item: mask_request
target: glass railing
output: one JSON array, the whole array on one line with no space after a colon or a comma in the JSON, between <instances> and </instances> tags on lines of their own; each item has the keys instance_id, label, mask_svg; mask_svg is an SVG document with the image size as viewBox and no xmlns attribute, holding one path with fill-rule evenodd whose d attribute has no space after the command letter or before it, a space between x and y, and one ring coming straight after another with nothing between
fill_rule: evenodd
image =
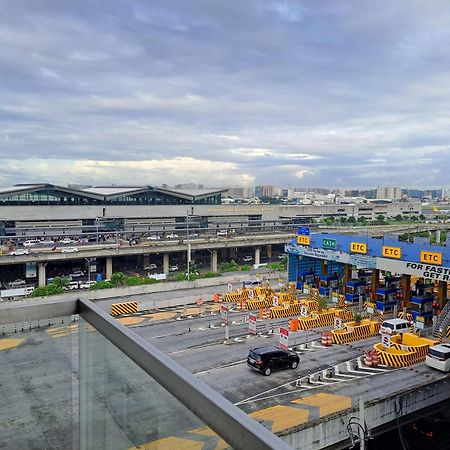
<instances>
[{"instance_id":1,"label":"glass railing","mask_svg":"<svg viewBox=\"0 0 450 450\"><path fill-rule=\"evenodd\" d=\"M126 449L204 449L208 448L263 449L290 449L284 442L170 358L114 319L91 302L81 299L74 301L43 302L28 304L0 305L0 368L0 388L2 400L0 404L0 448L21 448Z\"/></svg>"}]
</instances>

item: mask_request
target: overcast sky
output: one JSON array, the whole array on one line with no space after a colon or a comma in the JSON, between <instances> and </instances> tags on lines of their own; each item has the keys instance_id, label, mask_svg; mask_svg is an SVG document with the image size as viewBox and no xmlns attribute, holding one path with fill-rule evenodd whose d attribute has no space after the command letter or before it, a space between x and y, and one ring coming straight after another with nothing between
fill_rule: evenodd
<instances>
[{"instance_id":1,"label":"overcast sky","mask_svg":"<svg viewBox=\"0 0 450 450\"><path fill-rule=\"evenodd\" d=\"M314 186L361 187L385 184L407 186L439 186L450 185L450 1L301 0L3 0L0 14L0 186L31 182L107 184L174 184L192 182L211 187L264 184L297 187Z\"/></svg>"}]
</instances>

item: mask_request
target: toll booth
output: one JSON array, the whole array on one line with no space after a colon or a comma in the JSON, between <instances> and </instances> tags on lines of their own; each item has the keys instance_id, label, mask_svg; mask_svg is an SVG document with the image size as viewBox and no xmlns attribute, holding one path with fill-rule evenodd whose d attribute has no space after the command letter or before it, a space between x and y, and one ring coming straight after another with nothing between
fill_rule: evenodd
<instances>
[{"instance_id":1,"label":"toll booth","mask_svg":"<svg viewBox=\"0 0 450 450\"><path fill-rule=\"evenodd\" d=\"M411 312L414 322L419 321L424 323L428 323L432 322L433 312L433 303L435 299L434 295L426 295L418 296L416 295L411 297Z\"/></svg>"},{"instance_id":2,"label":"toll booth","mask_svg":"<svg viewBox=\"0 0 450 450\"><path fill-rule=\"evenodd\" d=\"M385 277L385 288L393 288L399 290L401 290L402 277L400 276L388 276L390 277Z\"/></svg>"},{"instance_id":3,"label":"toll booth","mask_svg":"<svg viewBox=\"0 0 450 450\"><path fill-rule=\"evenodd\" d=\"M338 284L338 276L336 275L321 275L319 279L319 295L324 297L328 297L330 294L330 288L333 292L333 290L337 290Z\"/></svg>"},{"instance_id":4,"label":"toll booth","mask_svg":"<svg viewBox=\"0 0 450 450\"><path fill-rule=\"evenodd\" d=\"M365 282L366 287L372 284L372 271L363 270L359 270L358 275L358 279Z\"/></svg>"},{"instance_id":5,"label":"toll booth","mask_svg":"<svg viewBox=\"0 0 450 450\"><path fill-rule=\"evenodd\" d=\"M415 284L415 288L414 293L417 296L429 296L433 294L434 286L433 284L427 283L420 281Z\"/></svg>"},{"instance_id":6,"label":"toll booth","mask_svg":"<svg viewBox=\"0 0 450 450\"><path fill-rule=\"evenodd\" d=\"M351 303L359 302L360 296L363 296L363 302L366 298L366 282L359 280L351 280L347 282L345 289L345 294L346 302Z\"/></svg>"},{"instance_id":7,"label":"toll booth","mask_svg":"<svg viewBox=\"0 0 450 450\"><path fill-rule=\"evenodd\" d=\"M376 296L376 307L378 311L387 312L391 311L398 303L397 298L397 288L388 288L384 287L386 288L381 288L377 289Z\"/></svg>"},{"instance_id":8,"label":"toll booth","mask_svg":"<svg viewBox=\"0 0 450 450\"><path fill-rule=\"evenodd\" d=\"M317 288L318 286L318 281L317 281L315 273L310 271L306 271L308 272L299 272L297 276L297 282L296 286L298 290L303 291L306 284L309 288Z\"/></svg>"}]
</instances>

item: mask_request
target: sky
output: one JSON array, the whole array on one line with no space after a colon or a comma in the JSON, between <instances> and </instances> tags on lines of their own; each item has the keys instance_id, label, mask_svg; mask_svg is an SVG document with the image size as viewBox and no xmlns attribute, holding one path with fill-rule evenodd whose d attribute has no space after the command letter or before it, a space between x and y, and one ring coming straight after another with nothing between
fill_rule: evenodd
<instances>
[{"instance_id":1,"label":"sky","mask_svg":"<svg viewBox=\"0 0 450 450\"><path fill-rule=\"evenodd\" d=\"M371 187L379 185L398 185L404 187L437 187L450 185L450 2L442 0L313 0L3 0L0 17L0 185L43 182L65 185L69 183L135 185L200 183L208 187L271 185L286 187Z\"/></svg>"}]
</instances>

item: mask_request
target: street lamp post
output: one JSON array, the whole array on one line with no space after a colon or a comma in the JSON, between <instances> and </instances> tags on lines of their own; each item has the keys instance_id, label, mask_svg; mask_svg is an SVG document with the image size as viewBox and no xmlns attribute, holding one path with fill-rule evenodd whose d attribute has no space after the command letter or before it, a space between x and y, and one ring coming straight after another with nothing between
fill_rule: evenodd
<instances>
[{"instance_id":1,"label":"street lamp post","mask_svg":"<svg viewBox=\"0 0 450 450\"><path fill-rule=\"evenodd\" d=\"M190 249L189 228L189 210L187 210L186 213L186 220L187 240L187 279L189 282L190 278L190 260L191 256Z\"/></svg>"},{"instance_id":2,"label":"street lamp post","mask_svg":"<svg viewBox=\"0 0 450 450\"><path fill-rule=\"evenodd\" d=\"M85 258L86 261L88 265L88 281L90 284L91 278L91 262L90 258Z\"/></svg>"}]
</instances>

